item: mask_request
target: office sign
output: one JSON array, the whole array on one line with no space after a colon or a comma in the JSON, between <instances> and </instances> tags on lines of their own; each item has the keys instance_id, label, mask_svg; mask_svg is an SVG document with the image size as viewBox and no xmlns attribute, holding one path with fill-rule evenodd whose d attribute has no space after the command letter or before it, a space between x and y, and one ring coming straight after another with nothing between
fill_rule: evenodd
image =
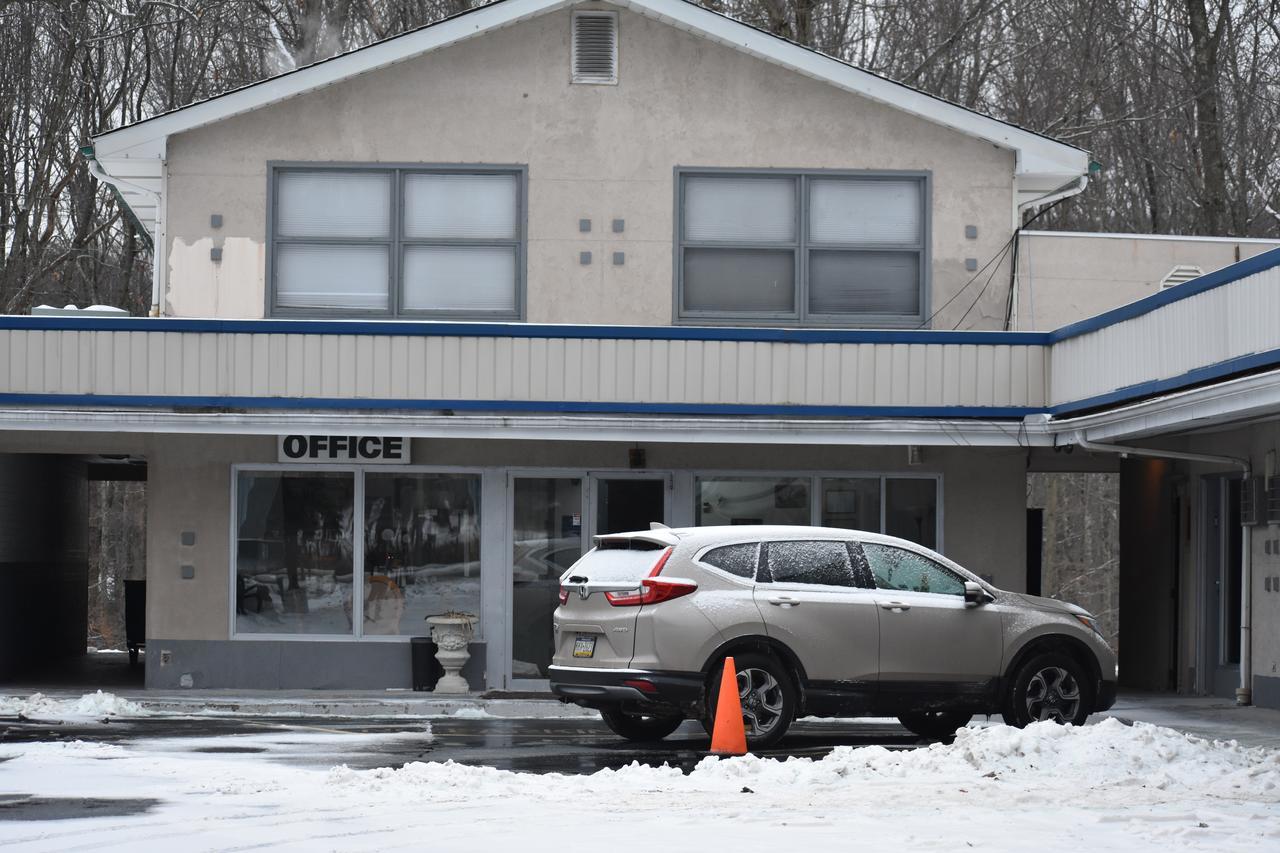
<instances>
[{"instance_id":1,"label":"office sign","mask_svg":"<svg viewBox=\"0 0 1280 853\"><path fill-rule=\"evenodd\" d=\"M285 463L347 463L370 464L408 464L410 460L410 440L402 437L335 435L287 435L278 437L278 461Z\"/></svg>"}]
</instances>

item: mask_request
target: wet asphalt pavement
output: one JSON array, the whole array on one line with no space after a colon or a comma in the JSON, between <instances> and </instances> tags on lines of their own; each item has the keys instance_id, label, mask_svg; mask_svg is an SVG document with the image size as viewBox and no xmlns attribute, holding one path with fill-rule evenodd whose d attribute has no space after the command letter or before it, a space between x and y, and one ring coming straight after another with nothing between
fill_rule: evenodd
<instances>
[{"instance_id":1,"label":"wet asphalt pavement","mask_svg":"<svg viewBox=\"0 0 1280 853\"><path fill-rule=\"evenodd\" d=\"M0 744L77 740L124 745L160 746L160 742L181 739L174 747L192 752L247 755L304 766L328 767L343 763L353 768L398 767L413 761L447 761L523 772L579 774L620 767L635 761L654 766L665 764L689 770L708 753L709 739L697 722L689 721L669 737L656 743L631 743L618 738L596 719L502 719L498 718L366 719L241 717L229 718L163 718L149 717L86 723L54 722L0 718ZM822 757L839 745L908 748L925 743L899 726L888 722L822 722L797 722L777 748L756 754L772 757ZM308 749L274 748L274 737L242 739L243 735L278 736L283 745L291 734L308 735ZM391 735L386 737L352 739L335 736L348 734Z\"/></svg>"}]
</instances>

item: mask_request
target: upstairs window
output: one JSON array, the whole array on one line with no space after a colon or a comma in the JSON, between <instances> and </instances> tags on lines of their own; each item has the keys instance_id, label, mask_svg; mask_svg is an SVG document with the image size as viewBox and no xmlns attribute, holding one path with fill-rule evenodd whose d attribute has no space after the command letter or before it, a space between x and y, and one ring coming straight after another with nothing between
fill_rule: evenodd
<instances>
[{"instance_id":1,"label":"upstairs window","mask_svg":"<svg viewBox=\"0 0 1280 853\"><path fill-rule=\"evenodd\" d=\"M287 167L274 170L271 227L271 308L273 315L414 316L518 320L522 314L522 287L524 262L523 175L519 170L316 167Z\"/></svg>"},{"instance_id":2,"label":"upstairs window","mask_svg":"<svg viewBox=\"0 0 1280 853\"><path fill-rule=\"evenodd\" d=\"M825 172L684 172L678 174L677 297L679 320L763 321L780 323L900 326L920 324L926 315L928 182L925 176L845 174Z\"/></svg>"}]
</instances>

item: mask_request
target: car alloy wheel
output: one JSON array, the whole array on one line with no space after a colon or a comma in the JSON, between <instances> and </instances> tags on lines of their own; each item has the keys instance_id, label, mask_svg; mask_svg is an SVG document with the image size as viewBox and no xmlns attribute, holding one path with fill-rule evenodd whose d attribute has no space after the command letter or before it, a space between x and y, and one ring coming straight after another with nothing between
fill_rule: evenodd
<instances>
[{"instance_id":1,"label":"car alloy wheel","mask_svg":"<svg viewBox=\"0 0 1280 853\"><path fill-rule=\"evenodd\" d=\"M734 654L737 684L745 734L749 748L754 750L772 747L782 739L794 719L799 704L794 683L786 667L775 656L756 652L740 652ZM722 658L707 671L707 710L702 722L708 734L712 734L724 662Z\"/></svg>"},{"instance_id":2,"label":"car alloy wheel","mask_svg":"<svg viewBox=\"0 0 1280 853\"><path fill-rule=\"evenodd\" d=\"M1011 687L1005 698L1002 716L1007 724L1019 727L1041 721L1081 726L1093 710L1094 692L1082 665L1065 653L1053 651L1038 655L1022 664L1011 679Z\"/></svg>"},{"instance_id":3,"label":"car alloy wheel","mask_svg":"<svg viewBox=\"0 0 1280 853\"><path fill-rule=\"evenodd\" d=\"M1061 724L1071 723L1079 713L1081 698L1080 686L1072 674L1060 666L1048 666L1036 672L1029 681L1025 696L1025 702L1028 718L1033 721L1051 721Z\"/></svg>"},{"instance_id":4,"label":"car alloy wheel","mask_svg":"<svg viewBox=\"0 0 1280 853\"><path fill-rule=\"evenodd\" d=\"M753 667L736 672L745 730L748 737L765 737L775 729L784 718L785 700L782 687L776 678L766 670Z\"/></svg>"}]
</instances>

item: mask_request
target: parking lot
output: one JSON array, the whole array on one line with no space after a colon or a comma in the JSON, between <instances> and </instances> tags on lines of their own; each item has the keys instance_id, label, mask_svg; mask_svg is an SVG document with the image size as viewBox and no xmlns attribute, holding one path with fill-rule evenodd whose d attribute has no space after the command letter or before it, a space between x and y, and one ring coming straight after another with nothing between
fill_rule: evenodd
<instances>
[{"instance_id":1,"label":"parking lot","mask_svg":"<svg viewBox=\"0 0 1280 853\"><path fill-rule=\"evenodd\" d=\"M211 708L177 715L156 709L179 699L151 694L153 706L97 694L23 702L24 715L0 703L0 847L38 851L94 850L420 849L426 844L450 850L563 850L568 829L577 845L615 850L704 849L769 840L818 849L846 848L852 838L871 848L1023 850L1027 837L1045 838L1044 850L1078 849L1078 839L1061 827L1082 827L1094 849L1271 850L1280 839L1280 758L1275 750L1192 738L1170 728L1098 718L1080 729L1040 722L1022 731L979 719L949 744L921 742L891 720L799 721L775 750L725 761L707 757L708 737L692 722L661 743L638 745L619 740L600 721L554 703L475 700L438 704L431 716L386 712L397 703L423 702L352 696L270 699L201 697ZM1230 708L1125 700L1122 710L1265 739L1277 731L1274 718ZM366 714L332 713L366 701ZM527 706L541 717L513 715Z\"/></svg>"},{"instance_id":2,"label":"parking lot","mask_svg":"<svg viewBox=\"0 0 1280 853\"><path fill-rule=\"evenodd\" d=\"M598 720L587 718L506 719L489 717L446 716L423 719L402 718L238 716L234 717L155 717L121 718L105 724L97 721L57 722L0 718L0 744L77 741L200 754L241 755L299 766L323 769L342 764L359 769L402 766L413 761L451 762L529 773L583 774L622 767L635 762L652 766L668 765L688 770L708 754L709 739L697 722L688 721L677 732L659 743L632 744L614 735ZM908 748L926 743L888 719L867 721L809 721L797 723L779 748L759 753L772 758L802 757L821 758L838 746ZM298 737L307 737L307 749L296 749ZM7 814L0 805L0 820Z\"/></svg>"}]
</instances>

